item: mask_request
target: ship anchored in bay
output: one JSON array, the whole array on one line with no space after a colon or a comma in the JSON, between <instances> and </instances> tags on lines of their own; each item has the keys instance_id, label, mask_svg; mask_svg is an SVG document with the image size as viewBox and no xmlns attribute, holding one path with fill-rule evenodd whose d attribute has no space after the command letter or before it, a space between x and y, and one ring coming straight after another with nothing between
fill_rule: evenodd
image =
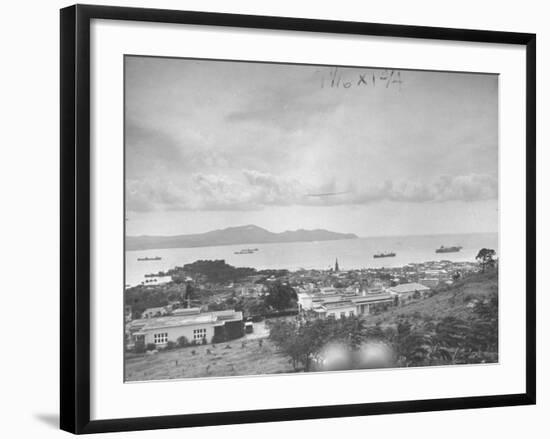
<instances>
[{"instance_id":1,"label":"ship anchored in bay","mask_svg":"<svg viewBox=\"0 0 550 439\"><path fill-rule=\"evenodd\" d=\"M441 247L435 250L435 253L451 253L458 252L464 247L460 246L452 246L446 247L442 245Z\"/></svg>"},{"instance_id":2,"label":"ship anchored in bay","mask_svg":"<svg viewBox=\"0 0 550 439\"><path fill-rule=\"evenodd\" d=\"M395 257L396 255L396 253L394 252L381 252L373 255L373 258L380 258Z\"/></svg>"},{"instance_id":3,"label":"ship anchored in bay","mask_svg":"<svg viewBox=\"0 0 550 439\"><path fill-rule=\"evenodd\" d=\"M246 248L238 251L236 251L233 253L239 255L246 254L252 254L259 251L259 249L257 248Z\"/></svg>"}]
</instances>

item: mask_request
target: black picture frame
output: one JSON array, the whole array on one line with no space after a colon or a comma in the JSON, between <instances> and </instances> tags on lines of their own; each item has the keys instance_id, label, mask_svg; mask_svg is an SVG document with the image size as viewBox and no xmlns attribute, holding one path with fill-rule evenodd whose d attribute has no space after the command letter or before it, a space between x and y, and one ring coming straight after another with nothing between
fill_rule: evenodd
<instances>
[{"instance_id":1,"label":"black picture frame","mask_svg":"<svg viewBox=\"0 0 550 439\"><path fill-rule=\"evenodd\" d=\"M536 312L536 204L535 170L536 152L536 34L353 22L186 11L83 5L75 5L60 10L60 62L61 212L60 230L61 238L60 305L61 309L60 352L60 425L62 429L76 434L137 430L310 419L410 412L418 412L536 404ZM90 141L90 23L91 19L124 20L296 31L428 39L521 45L526 47L526 161L527 165L526 198L526 358L526 393L503 395L324 406L214 413L190 414L119 419L90 420Z\"/></svg>"}]
</instances>

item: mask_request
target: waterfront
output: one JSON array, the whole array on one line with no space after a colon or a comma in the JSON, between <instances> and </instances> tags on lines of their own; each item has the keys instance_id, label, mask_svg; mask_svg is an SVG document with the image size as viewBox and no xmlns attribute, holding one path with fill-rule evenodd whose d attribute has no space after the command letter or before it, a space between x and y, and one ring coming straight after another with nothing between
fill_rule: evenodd
<instances>
[{"instance_id":1,"label":"waterfront","mask_svg":"<svg viewBox=\"0 0 550 439\"><path fill-rule=\"evenodd\" d=\"M483 247L495 249L498 255L498 233L480 233L478 234L457 234L387 237L376 237L329 241L262 244L255 244L186 248L181 248L135 251L126 251L126 285L137 285L144 281L146 274L155 273L203 259L209 260L224 259L228 264L239 267L250 267L258 269L327 269L333 266L337 257L342 270L351 269L389 267L399 267L409 263L439 260L460 261L474 261L478 251ZM460 252L452 253L436 254L435 249L441 246L459 245L463 247ZM390 250L396 253L395 257L374 259L373 254ZM235 252L251 246L257 247L259 251L248 254L235 254ZM148 261L137 261L138 258L160 256L162 260Z\"/></svg>"}]
</instances>

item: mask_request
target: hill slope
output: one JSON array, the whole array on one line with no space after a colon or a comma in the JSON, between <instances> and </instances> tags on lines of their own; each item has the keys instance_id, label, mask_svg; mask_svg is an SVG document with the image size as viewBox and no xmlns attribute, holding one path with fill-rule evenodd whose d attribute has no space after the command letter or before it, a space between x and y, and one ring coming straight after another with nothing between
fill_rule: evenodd
<instances>
[{"instance_id":1,"label":"hill slope","mask_svg":"<svg viewBox=\"0 0 550 439\"><path fill-rule=\"evenodd\" d=\"M199 234L168 236L130 236L126 238L126 250L137 250L171 248L199 247L229 245L298 242L304 242L349 239L354 239L358 237L353 234L348 234L338 233L320 229L310 230L305 230L287 231L279 233L274 233L260 227L253 225L245 225L247 226L232 227Z\"/></svg>"},{"instance_id":2,"label":"hill slope","mask_svg":"<svg viewBox=\"0 0 550 439\"><path fill-rule=\"evenodd\" d=\"M369 317L369 322L380 322L386 324L393 323L400 319L409 317L414 318L422 317L427 318L440 319L449 316L465 318L471 315L472 311L469 306L473 301L487 299L492 293L498 293L498 273L494 271L487 273L477 273L460 280L451 286L438 288L434 290L434 295L425 299L409 303Z\"/></svg>"}]
</instances>

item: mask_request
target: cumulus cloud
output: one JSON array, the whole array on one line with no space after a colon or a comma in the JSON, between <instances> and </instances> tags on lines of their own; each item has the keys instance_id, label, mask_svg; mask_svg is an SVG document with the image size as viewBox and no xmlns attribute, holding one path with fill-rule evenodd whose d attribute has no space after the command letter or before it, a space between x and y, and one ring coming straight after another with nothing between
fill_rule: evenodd
<instances>
[{"instance_id":1,"label":"cumulus cloud","mask_svg":"<svg viewBox=\"0 0 550 439\"><path fill-rule=\"evenodd\" d=\"M190 188L192 192L188 198L193 201L186 204L193 209L201 210L252 210L260 207L254 205L250 192L250 189L237 180L222 176L211 175L198 173L193 175Z\"/></svg>"},{"instance_id":2,"label":"cumulus cloud","mask_svg":"<svg viewBox=\"0 0 550 439\"><path fill-rule=\"evenodd\" d=\"M185 195L178 185L169 180L161 178L138 180L129 178L126 182L126 206L128 210L138 212L184 208L186 207L180 203L184 199Z\"/></svg>"},{"instance_id":3,"label":"cumulus cloud","mask_svg":"<svg viewBox=\"0 0 550 439\"><path fill-rule=\"evenodd\" d=\"M447 200L459 200L470 201L492 199L498 198L498 180L496 176L475 174L455 177L441 177L439 180L438 191L440 199Z\"/></svg>"},{"instance_id":4,"label":"cumulus cloud","mask_svg":"<svg viewBox=\"0 0 550 439\"><path fill-rule=\"evenodd\" d=\"M496 176L473 174L468 175L450 176L440 176L434 179L427 181L408 180L386 181L378 186L373 186L358 190L353 197L354 202L360 204L384 200L394 201L417 202L473 201L496 199L498 195L498 181Z\"/></svg>"},{"instance_id":5,"label":"cumulus cloud","mask_svg":"<svg viewBox=\"0 0 550 439\"><path fill-rule=\"evenodd\" d=\"M494 199L498 198L498 182L495 176L477 174L453 176L442 176L428 181L412 180L388 180L378 184L359 186L349 183L344 191L339 191L333 180L323 185L314 184L294 178L276 175L255 170L245 170L233 176L198 173L192 174L190 178L178 184L171 180L160 178L145 180L130 180L127 185L127 205L129 210L138 211L169 210L199 210L212 211L245 210L260 210L268 206L306 205L311 206L362 205L385 201L419 203L455 201L474 201Z\"/></svg>"}]
</instances>

